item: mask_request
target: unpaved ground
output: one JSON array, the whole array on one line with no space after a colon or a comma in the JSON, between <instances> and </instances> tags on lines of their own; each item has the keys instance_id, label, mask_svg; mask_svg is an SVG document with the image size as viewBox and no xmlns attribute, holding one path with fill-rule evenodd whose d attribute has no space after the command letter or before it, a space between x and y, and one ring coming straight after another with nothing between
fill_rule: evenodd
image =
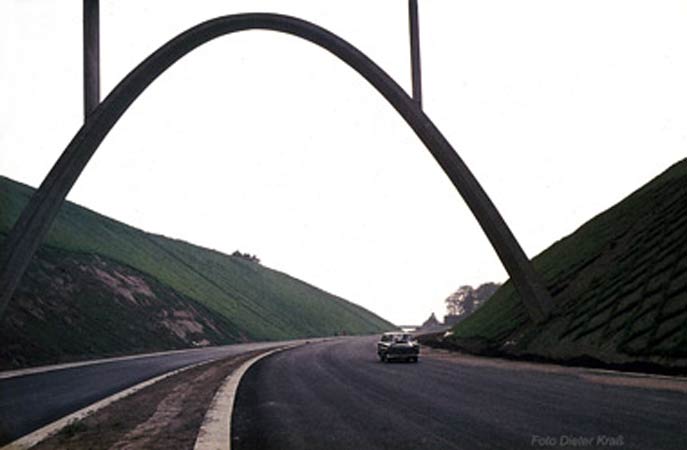
<instances>
[{"instance_id":1,"label":"unpaved ground","mask_svg":"<svg viewBox=\"0 0 687 450\"><path fill-rule=\"evenodd\" d=\"M260 352L249 353L190 369L154 384L124 399L110 405L79 422L69 425L58 434L42 442L33 449L39 450L60 449L192 449L207 409L215 393L225 378L243 362Z\"/></svg>"},{"instance_id":2,"label":"unpaved ground","mask_svg":"<svg viewBox=\"0 0 687 450\"><path fill-rule=\"evenodd\" d=\"M451 360L461 364L476 367L484 367L501 368L507 370L521 370L574 375L589 382L610 385L665 390L687 393L687 378L638 373L614 371L580 367L571 367L552 364L508 360L499 358L483 357L441 349L437 349L422 345L421 357Z\"/></svg>"}]
</instances>

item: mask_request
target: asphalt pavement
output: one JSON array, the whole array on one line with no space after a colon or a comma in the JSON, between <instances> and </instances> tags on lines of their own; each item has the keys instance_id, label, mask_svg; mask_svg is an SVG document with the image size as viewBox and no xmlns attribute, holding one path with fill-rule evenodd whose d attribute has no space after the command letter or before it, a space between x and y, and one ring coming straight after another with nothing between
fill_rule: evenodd
<instances>
[{"instance_id":1,"label":"asphalt pavement","mask_svg":"<svg viewBox=\"0 0 687 450\"><path fill-rule=\"evenodd\" d=\"M232 420L232 448L237 449L471 449L601 448L642 449L687 449L687 394L678 391L631 387L589 380L564 370L554 373L519 369L506 363L499 366L463 363L460 359L421 358L419 363L380 363L375 353L375 338L352 338L303 346L267 357L250 368L240 383ZM610 377L619 376L611 373L594 376Z\"/></svg>"},{"instance_id":2,"label":"asphalt pavement","mask_svg":"<svg viewBox=\"0 0 687 450\"><path fill-rule=\"evenodd\" d=\"M176 369L217 358L237 355L245 352L278 346L284 344L271 342L232 345L191 350L167 354L146 356L122 360L118 359L99 363L0 379L0 445L5 444L95 402L146 380Z\"/></svg>"}]
</instances>

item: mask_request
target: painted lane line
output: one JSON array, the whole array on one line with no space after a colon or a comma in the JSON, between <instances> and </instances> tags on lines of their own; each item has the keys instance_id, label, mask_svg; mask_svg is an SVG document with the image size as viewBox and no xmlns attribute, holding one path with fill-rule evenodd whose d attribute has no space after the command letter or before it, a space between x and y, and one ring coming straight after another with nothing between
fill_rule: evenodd
<instances>
[{"instance_id":1,"label":"painted lane line","mask_svg":"<svg viewBox=\"0 0 687 450\"><path fill-rule=\"evenodd\" d=\"M69 424L83 419L97 411L111 404L158 382L187 370L219 360L223 357L216 358L204 361L168 372L135 385L117 393L98 401L75 412L63 417L4 446L0 450L22 450L30 448L36 445L47 438L57 433Z\"/></svg>"},{"instance_id":2,"label":"painted lane line","mask_svg":"<svg viewBox=\"0 0 687 450\"><path fill-rule=\"evenodd\" d=\"M274 353L298 347L299 343L270 350L254 357L244 363L238 368L228 375L211 402L200 429L193 450L231 450L231 422L238 386L243 376L251 366L260 360Z\"/></svg>"}]
</instances>

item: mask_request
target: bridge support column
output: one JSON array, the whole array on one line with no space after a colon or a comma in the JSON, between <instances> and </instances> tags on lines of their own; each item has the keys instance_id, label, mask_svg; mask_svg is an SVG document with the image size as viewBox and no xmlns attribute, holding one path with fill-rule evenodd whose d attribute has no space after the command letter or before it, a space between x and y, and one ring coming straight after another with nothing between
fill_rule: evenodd
<instances>
[{"instance_id":1,"label":"bridge support column","mask_svg":"<svg viewBox=\"0 0 687 450\"><path fill-rule=\"evenodd\" d=\"M84 95L84 122L88 118L91 113L100 103L100 80L99 35L99 0L83 0L83 73Z\"/></svg>"},{"instance_id":2,"label":"bridge support column","mask_svg":"<svg viewBox=\"0 0 687 450\"><path fill-rule=\"evenodd\" d=\"M421 69L420 58L419 33L418 6L417 0L409 0L409 15L411 59L412 83L412 98L417 103L419 108L422 109Z\"/></svg>"}]
</instances>

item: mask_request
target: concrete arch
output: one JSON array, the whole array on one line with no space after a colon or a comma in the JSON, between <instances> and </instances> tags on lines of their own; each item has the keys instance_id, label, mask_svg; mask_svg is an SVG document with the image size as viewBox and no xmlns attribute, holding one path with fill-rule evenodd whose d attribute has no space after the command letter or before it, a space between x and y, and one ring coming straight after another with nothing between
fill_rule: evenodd
<instances>
[{"instance_id":1,"label":"concrete arch","mask_svg":"<svg viewBox=\"0 0 687 450\"><path fill-rule=\"evenodd\" d=\"M50 227L68 193L107 134L135 99L161 74L190 51L215 38L235 32L254 29L270 30L298 36L329 51L354 69L379 91L404 119L425 145L461 195L484 231L511 278L532 319L537 322L545 319L551 306L551 299L525 254L498 211L469 169L433 123L399 85L375 63L348 42L319 26L297 18L276 14L253 13L223 16L204 22L187 30L165 44L143 61L125 77L93 112L69 144L33 196L8 235L0 252L0 318L4 311L31 259Z\"/></svg>"}]
</instances>

